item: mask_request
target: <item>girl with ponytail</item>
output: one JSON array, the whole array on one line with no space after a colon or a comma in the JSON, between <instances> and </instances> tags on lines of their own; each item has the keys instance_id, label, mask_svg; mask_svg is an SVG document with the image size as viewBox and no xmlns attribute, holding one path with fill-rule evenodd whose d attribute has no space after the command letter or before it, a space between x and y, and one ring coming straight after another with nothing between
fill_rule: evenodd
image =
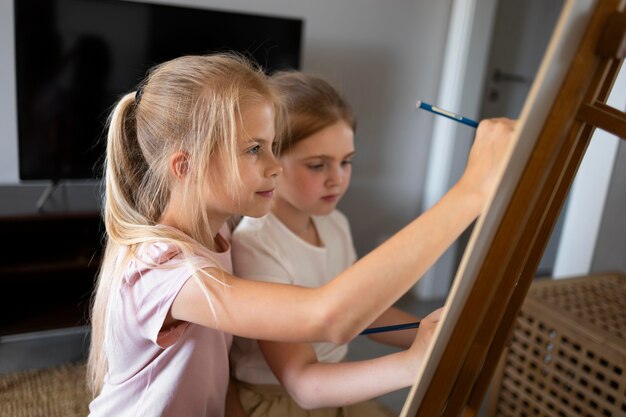
<instances>
[{"instance_id":1,"label":"girl with ponytail","mask_svg":"<svg viewBox=\"0 0 626 417\"><path fill-rule=\"evenodd\" d=\"M464 176L435 206L321 288L311 288L251 281L232 276L228 222L232 216L260 217L268 213L280 166L273 154L274 138L283 128L283 103L261 70L239 55L227 54L181 57L153 67L139 89L120 98L109 119L105 171L104 215L106 230L106 247L92 307L92 336L87 375L95 397L90 406L90 416L224 416L229 374L228 356L233 334L250 338L288 342L328 341L341 344L354 337L404 294L481 212L494 186L512 127L510 120L481 122ZM433 313L424 319L411 347L392 356L384 367L377 367L372 375L400 387L411 385L439 317Z\"/></svg>"}]
</instances>

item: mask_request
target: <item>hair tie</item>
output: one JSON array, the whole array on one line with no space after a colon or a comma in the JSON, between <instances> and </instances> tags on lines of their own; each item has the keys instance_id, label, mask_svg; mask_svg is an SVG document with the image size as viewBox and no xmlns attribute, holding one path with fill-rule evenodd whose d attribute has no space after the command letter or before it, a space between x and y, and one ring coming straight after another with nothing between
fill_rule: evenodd
<instances>
[{"instance_id":1,"label":"hair tie","mask_svg":"<svg viewBox=\"0 0 626 417\"><path fill-rule=\"evenodd\" d=\"M143 91L143 86L139 86L136 91L135 98L135 103L137 107L140 103Z\"/></svg>"}]
</instances>

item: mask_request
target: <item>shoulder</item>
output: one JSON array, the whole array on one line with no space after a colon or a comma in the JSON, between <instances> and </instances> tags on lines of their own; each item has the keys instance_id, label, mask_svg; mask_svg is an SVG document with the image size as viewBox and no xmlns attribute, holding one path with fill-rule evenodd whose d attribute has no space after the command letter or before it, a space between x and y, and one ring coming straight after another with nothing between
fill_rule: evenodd
<instances>
[{"instance_id":1,"label":"shoulder","mask_svg":"<svg viewBox=\"0 0 626 417\"><path fill-rule=\"evenodd\" d=\"M328 247L332 247L334 252L344 254L348 260L348 265L351 265L357 257L356 252L348 219L343 213L338 210L334 210L330 214L316 218L316 225L319 225L318 229L323 240Z\"/></svg>"},{"instance_id":2,"label":"shoulder","mask_svg":"<svg viewBox=\"0 0 626 417\"><path fill-rule=\"evenodd\" d=\"M349 223L347 216L344 213L337 209L336 209L328 215L330 218L336 220L334 221L341 222L347 224Z\"/></svg>"},{"instance_id":3,"label":"shoulder","mask_svg":"<svg viewBox=\"0 0 626 417\"><path fill-rule=\"evenodd\" d=\"M288 233L286 228L271 212L263 217L257 218L244 217L236 228L232 233L232 240L238 242L245 240L253 239L262 242L269 243L267 242L290 240L290 233Z\"/></svg>"},{"instance_id":4,"label":"shoulder","mask_svg":"<svg viewBox=\"0 0 626 417\"><path fill-rule=\"evenodd\" d=\"M183 276L191 276L195 271L209 267L215 267L230 270L230 250L223 254L211 252L203 248L190 248L183 250L183 242L179 245L174 242L156 241L154 242L147 242L140 245L134 255L130 255L125 271L126 282L131 285L139 280L147 283L146 276L152 281L174 275ZM228 265L223 265L224 258L228 261Z\"/></svg>"},{"instance_id":5,"label":"shoulder","mask_svg":"<svg viewBox=\"0 0 626 417\"><path fill-rule=\"evenodd\" d=\"M256 280L289 283L290 274L286 272L291 258L288 248L293 246L285 239L281 238L282 228L278 225L273 223L274 219L268 216L261 218L244 218L234 231L231 241L232 249L232 258L234 273L238 276Z\"/></svg>"},{"instance_id":6,"label":"shoulder","mask_svg":"<svg viewBox=\"0 0 626 417\"><path fill-rule=\"evenodd\" d=\"M151 242L142 244L130 258L126 266L122 283L123 292L128 292L133 302L143 305L152 305L152 300L170 299L193 273L197 269L208 266L206 262L202 262L194 268L184 257L181 250L177 245L167 242Z\"/></svg>"},{"instance_id":7,"label":"shoulder","mask_svg":"<svg viewBox=\"0 0 626 417\"><path fill-rule=\"evenodd\" d=\"M231 242L233 259L237 257L242 252L274 252L279 251L279 246L284 242L284 238L281 234L280 226L276 224L276 220L269 214L260 218L254 218L244 217L232 233Z\"/></svg>"},{"instance_id":8,"label":"shoulder","mask_svg":"<svg viewBox=\"0 0 626 417\"><path fill-rule=\"evenodd\" d=\"M247 217L243 217L235 228L232 232L232 237L233 239L250 234L253 234L261 232L269 227L268 222L268 215L259 218Z\"/></svg>"},{"instance_id":9,"label":"shoulder","mask_svg":"<svg viewBox=\"0 0 626 417\"><path fill-rule=\"evenodd\" d=\"M261 242L266 241L269 233L271 233L271 227L268 223L268 220L265 216L261 218L256 218L244 217L232 232L231 241L234 250L239 245L246 242Z\"/></svg>"},{"instance_id":10,"label":"shoulder","mask_svg":"<svg viewBox=\"0 0 626 417\"><path fill-rule=\"evenodd\" d=\"M349 231L350 228L348 218L339 210L336 209L328 215L319 217L317 221L325 223L331 227L334 227L340 229Z\"/></svg>"},{"instance_id":11,"label":"shoulder","mask_svg":"<svg viewBox=\"0 0 626 417\"><path fill-rule=\"evenodd\" d=\"M167 242L156 241L158 242L152 242L141 244L137 250L136 255L136 261L137 263L155 266L164 264L176 257L180 257L181 251L177 245Z\"/></svg>"}]
</instances>

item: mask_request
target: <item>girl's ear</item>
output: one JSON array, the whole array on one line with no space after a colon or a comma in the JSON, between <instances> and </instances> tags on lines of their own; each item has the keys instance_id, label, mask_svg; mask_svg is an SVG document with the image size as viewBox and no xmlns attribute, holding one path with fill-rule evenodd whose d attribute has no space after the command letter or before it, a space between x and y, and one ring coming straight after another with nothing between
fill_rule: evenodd
<instances>
[{"instance_id":1,"label":"girl's ear","mask_svg":"<svg viewBox=\"0 0 626 417\"><path fill-rule=\"evenodd\" d=\"M185 152L180 152L180 151L173 154L170 158L169 168L174 177L180 180L184 179L187 176L189 167L188 163L189 159L189 154Z\"/></svg>"}]
</instances>

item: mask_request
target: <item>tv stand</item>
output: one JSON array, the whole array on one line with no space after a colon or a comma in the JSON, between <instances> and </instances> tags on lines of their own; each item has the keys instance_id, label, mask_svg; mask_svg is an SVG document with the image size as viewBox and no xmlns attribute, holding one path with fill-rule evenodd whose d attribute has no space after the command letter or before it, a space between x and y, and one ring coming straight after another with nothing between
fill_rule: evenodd
<instances>
[{"instance_id":1,"label":"tv stand","mask_svg":"<svg viewBox=\"0 0 626 417\"><path fill-rule=\"evenodd\" d=\"M36 203L36 207L38 212L42 212L45 204L52 195L59 185L60 181L58 179L54 179L45 189L42 194L39 198Z\"/></svg>"},{"instance_id":2,"label":"tv stand","mask_svg":"<svg viewBox=\"0 0 626 417\"><path fill-rule=\"evenodd\" d=\"M0 216L0 234L5 242L0 264L0 280L2 287L3 301L0 305L0 336L87 325L88 321L90 301L101 259L104 228L99 211L82 212L40 213Z\"/></svg>"}]
</instances>

